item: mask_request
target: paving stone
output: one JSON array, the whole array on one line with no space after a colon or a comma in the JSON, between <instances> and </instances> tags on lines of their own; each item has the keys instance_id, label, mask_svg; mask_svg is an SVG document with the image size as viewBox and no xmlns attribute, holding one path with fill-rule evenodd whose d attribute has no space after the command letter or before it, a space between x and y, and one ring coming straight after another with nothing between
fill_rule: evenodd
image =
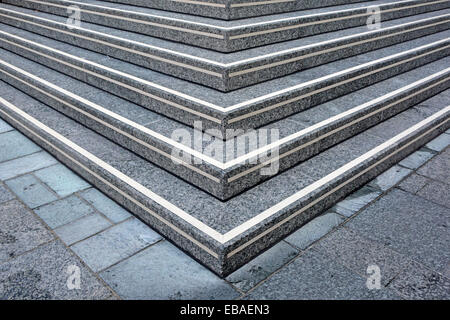
<instances>
[{"instance_id":1,"label":"paving stone","mask_svg":"<svg viewBox=\"0 0 450 320\"><path fill-rule=\"evenodd\" d=\"M155 232L147 226L135 218L124 222L94 236L73 245L72 248L86 263L90 267L95 271L100 271L132 255L150 245L162 239L160 235Z\"/></svg>"},{"instance_id":2,"label":"paving stone","mask_svg":"<svg viewBox=\"0 0 450 320\"><path fill-rule=\"evenodd\" d=\"M378 197L381 193L381 191L375 189L369 186L365 186L360 189L354 193L350 195L343 200L339 202L333 207L329 210L338 213L347 217L350 217L366 205Z\"/></svg>"},{"instance_id":3,"label":"paving stone","mask_svg":"<svg viewBox=\"0 0 450 320\"><path fill-rule=\"evenodd\" d=\"M50 227L50 228L54 229L63 225L69 223L82 217L91 214L95 212L95 210L79 198L75 196L70 196L70 197L60 200L54 202L34 210Z\"/></svg>"},{"instance_id":4,"label":"paving stone","mask_svg":"<svg viewBox=\"0 0 450 320\"><path fill-rule=\"evenodd\" d=\"M41 244L49 241L53 239L53 235L45 227L33 213L28 210L17 200L10 201L0 204L0 261L4 261L34 248Z\"/></svg>"},{"instance_id":5,"label":"paving stone","mask_svg":"<svg viewBox=\"0 0 450 320\"><path fill-rule=\"evenodd\" d=\"M359 214L345 225L353 229L367 237L385 245L398 252L424 264L436 271L441 272L450 262L450 253L448 249L448 243L450 243L450 234L448 230L450 213L448 209L419 197L398 189L393 190Z\"/></svg>"},{"instance_id":6,"label":"paving stone","mask_svg":"<svg viewBox=\"0 0 450 320\"><path fill-rule=\"evenodd\" d=\"M8 190L6 189L4 185L0 183L0 203L2 203L11 200L15 198L13 194Z\"/></svg>"},{"instance_id":7,"label":"paving stone","mask_svg":"<svg viewBox=\"0 0 450 320\"><path fill-rule=\"evenodd\" d=\"M90 187L90 184L63 165L59 164L54 166L43 169L36 172L35 171L35 175L45 183L59 195L62 197L69 195L73 193Z\"/></svg>"},{"instance_id":8,"label":"paving stone","mask_svg":"<svg viewBox=\"0 0 450 320\"><path fill-rule=\"evenodd\" d=\"M305 225L285 239L285 241L303 250L310 246L314 242L321 238L328 233L334 228L341 224L345 219L341 216L332 212L328 212L314 219Z\"/></svg>"},{"instance_id":9,"label":"paving stone","mask_svg":"<svg viewBox=\"0 0 450 320\"><path fill-rule=\"evenodd\" d=\"M0 150L3 150L0 154L0 162L8 161L9 160L33 153L38 152L41 148L17 131L11 131L0 134Z\"/></svg>"},{"instance_id":10,"label":"paving stone","mask_svg":"<svg viewBox=\"0 0 450 320\"><path fill-rule=\"evenodd\" d=\"M450 184L450 172L449 168L450 158L450 149L448 149L442 153L438 155L428 163L418 170L418 173L431 178L445 183Z\"/></svg>"},{"instance_id":11,"label":"paving stone","mask_svg":"<svg viewBox=\"0 0 450 320\"><path fill-rule=\"evenodd\" d=\"M123 299L184 299L188 300L201 299L234 299L240 295L230 285L168 242L163 241L104 271L100 275Z\"/></svg>"},{"instance_id":12,"label":"paving stone","mask_svg":"<svg viewBox=\"0 0 450 320\"><path fill-rule=\"evenodd\" d=\"M0 133L4 133L5 132L14 130L14 128L12 127L7 123L1 119L0 120Z\"/></svg>"},{"instance_id":13,"label":"paving stone","mask_svg":"<svg viewBox=\"0 0 450 320\"><path fill-rule=\"evenodd\" d=\"M413 173L413 174L399 184L398 188L399 188L405 191L415 194L418 192L428 184L432 180L423 176Z\"/></svg>"},{"instance_id":14,"label":"paving stone","mask_svg":"<svg viewBox=\"0 0 450 320\"><path fill-rule=\"evenodd\" d=\"M380 190L385 191L389 189L395 185L399 182L405 177L412 172L412 170L397 165L392 167L380 175L369 183L369 186L380 189Z\"/></svg>"},{"instance_id":15,"label":"paving stone","mask_svg":"<svg viewBox=\"0 0 450 320\"><path fill-rule=\"evenodd\" d=\"M331 258L335 259L350 269L364 277L367 276L367 268L372 265L379 266L381 273L381 283L384 285L388 284L395 276L397 276L410 261L407 257L400 254L379 243L366 238L355 231L346 227L342 227L337 230L318 242L318 246L324 250Z\"/></svg>"},{"instance_id":16,"label":"paving stone","mask_svg":"<svg viewBox=\"0 0 450 320\"><path fill-rule=\"evenodd\" d=\"M383 287L379 290L369 290L366 285L366 279L351 271L328 256L322 251L316 248L311 248L296 260L285 267L264 282L248 295L245 299L276 299L295 300L340 299L395 299L399 298L394 292Z\"/></svg>"},{"instance_id":17,"label":"paving stone","mask_svg":"<svg viewBox=\"0 0 450 320\"><path fill-rule=\"evenodd\" d=\"M417 151L413 153L398 163L402 166L411 169L416 169L422 165L434 156L435 154L434 152L426 148L422 148Z\"/></svg>"},{"instance_id":18,"label":"paving stone","mask_svg":"<svg viewBox=\"0 0 450 320\"><path fill-rule=\"evenodd\" d=\"M55 231L60 238L68 245L72 245L74 243L84 239L101 231L111 226L111 223L101 215L96 213L96 214L89 215L82 218L71 223L67 224L55 229Z\"/></svg>"},{"instance_id":19,"label":"paving stone","mask_svg":"<svg viewBox=\"0 0 450 320\"><path fill-rule=\"evenodd\" d=\"M431 141L427 144L426 143L426 147L432 150L439 152L445 149L446 147L450 145L450 136L447 134L441 134L441 135Z\"/></svg>"},{"instance_id":20,"label":"paving stone","mask_svg":"<svg viewBox=\"0 0 450 320\"><path fill-rule=\"evenodd\" d=\"M445 277L424 267L416 262L412 262L406 267L404 271L397 276L388 287L398 292L407 299L423 299L430 300L435 299L442 300L446 300L450 299L450 281Z\"/></svg>"},{"instance_id":21,"label":"paving stone","mask_svg":"<svg viewBox=\"0 0 450 320\"><path fill-rule=\"evenodd\" d=\"M99 211L104 214L107 218L116 223L120 222L130 217L131 215L129 212L120 206L115 202L96 189L92 188L81 193L80 195L92 205Z\"/></svg>"},{"instance_id":22,"label":"paving stone","mask_svg":"<svg viewBox=\"0 0 450 320\"><path fill-rule=\"evenodd\" d=\"M57 160L47 153L43 151L36 153L16 159L2 163L0 163L0 179L4 180L12 178L16 176L37 170L57 163Z\"/></svg>"},{"instance_id":23,"label":"paving stone","mask_svg":"<svg viewBox=\"0 0 450 320\"><path fill-rule=\"evenodd\" d=\"M12 191L27 205L31 208L35 208L45 204L49 203L58 199L57 196L50 191L33 176L31 175L24 175L5 182Z\"/></svg>"},{"instance_id":24,"label":"paving stone","mask_svg":"<svg viewBox=\"0 0 450 320\"><path fill-rule=\"evenodd\" d=\"M450 186L446 184L437 181L431 180L429 184L416 193L418 195L443 206L450 208L450 198L448 195L448 191L450 188Z\"/></svg>"},{"instance_id":25,"label":"paving stone","mask_svg":"<svg viewBox=\"0 0 450 320\"><path fill-rule=\"evenodd\" d=\"M225 279L244 292L248 291L258 283L267 278L271 274L293 259L298 253L298 251L288 244L282 241L262 254L227 277L228 278Z\"/></svg>"},{"instance_id":26,"label":"paving stone","mask_svg":"<svg viewBox=\"0 0 450 320\"><path fill-rule=\"evenodd\" d=\"M77 300L82 299L108 299L113 293L105 286L71 253L66 249L60 241L53 241L6 263L0 265L0 299L25 300L73 299ZM69 289L70 276L74 274L71 266L79 267L80 274L80 289Z\"/></svg>"}]
</instances>

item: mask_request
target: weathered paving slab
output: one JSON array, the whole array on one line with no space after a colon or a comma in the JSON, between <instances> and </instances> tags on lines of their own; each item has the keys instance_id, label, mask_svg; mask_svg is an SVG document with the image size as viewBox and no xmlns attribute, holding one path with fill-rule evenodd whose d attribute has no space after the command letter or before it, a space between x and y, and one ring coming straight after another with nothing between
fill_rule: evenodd
<instances>
[{"instance_id":1,"label":"weathered paving slab","mask_svg":"<svg viewBox=\"0 0 450 320\"><path fill-rule=\"evenodd\" d=\"M101 273L102 278L121 296L126 299L183 299L187 300L208 299L233 299L238 297L239 293L223 280L219 279L216 275L204 268L197 262L187 256L181 251L166 241L163 241L106 270Z\"/></svg>"},{"instance_id":2,"label":"weathered paving slab","mask_svg":"<svg viewBox=\"0 0 450 320\"><path fill-rule=\"evenodd\" d=\"M85 203L78 197L76 195L72 195L68 197L48 204L40 207L35 210L36 214L42 219L52 228L56 228L76 220L80 218L94 213L94 209L89 206Z\"/></svg>"},{"instance_id":3,"label":"weathered paving slab","mask_svg":"<svg viewBox=\"0 0 450 320\"><path fill-rule=\"evenodd\" d=\"M358 299L401 299L401 297L391 290L386 288L379 290L369 290L366 286L366 279L355 274L334 259L326 255L323 250L313 248L309 250L293 262L274 275L248 295L246 299L285 299L294 300L305 299L309 300L326 299L349 299L353 300Z\"/></svg>"},{"instance_id":4,"label":"weathered paving slab","mask_svg":"<svg viewBox=\"0 0 450 320\"><path fill-rule=\"evenodd\" d=\"M161 236L149 229L146 225L134 218L117 225L116 225L105 231L91 237L72 246L72 250L77 254L85 261L87 265L95 271L100 271L161 240Z\"/></svg>"},{"instance_id":5,"label":"weathered paving slab","mask_svg":"<svg viewBox=\"0 0 450 320\"><path fill-rule=\"evenodd\" d=\"M68 251L60 241L52 241L52 242L42 246L15 259L6 263L0 264L0 296L2 299L21 300L58 300L62 299L69 300L80 300L107 299L112 297L113 293L92 274L82 263L79 259ZM68 286L69 278L73 266L79 268L80 272L80 285L79 289L72 289Z\"/></svg>"},{"instance_id":6,"label":"weathered paving slab","mask_svg":"<svg viewBox=\"0 0 450 320\"><path fill-rule=\"evenodd\" d=\"M50 241L54 239L53 235L46 228L34 215L31 211L25 207L17 200L13 200L0 204L0 217L2 222L0 225L0 262L6 261L37 247L37 246Z\"/></svg>"},{"instance_id":7,"label":"weathered paving slab","mask_svg":"<svg viewBox=\"0 0 450 320\"><path fill-rule=\"evenodd\" d=\"M35 172L35 175L55 192L61 197L67 196L75 192L80 191L89 187L90 185L84 180L80 178L64 166L60 165L54 166L39 170Z\"/></svg>"},{"instance_id":8,"label":"weathered paving slab","mask_svg":"<svg viewBox=\"0 0 450 320\"><path fill-rule=\"evenodd\" d=\"M391 249L422 262L437 272L444 272L450 258L447 245L450 239L446 226L449 220L449 209L436 204L398 189L394 189L390 193L374 203L366 210L358 215L345 225L367 237L375 240Z\"/></svg>"},{"instance_id":9,"label":"weathered paving slab","mask_svg":"<svg viewBox=\"0 0 450 320\"><path fill-rule=\"evenodd\" d=\"M31 208L35 208L53 201L57 200L59 198L49 190L32 175L25 175L7 181L5 182L8 187L27 205Z\"/></svg>"}]
</instances>

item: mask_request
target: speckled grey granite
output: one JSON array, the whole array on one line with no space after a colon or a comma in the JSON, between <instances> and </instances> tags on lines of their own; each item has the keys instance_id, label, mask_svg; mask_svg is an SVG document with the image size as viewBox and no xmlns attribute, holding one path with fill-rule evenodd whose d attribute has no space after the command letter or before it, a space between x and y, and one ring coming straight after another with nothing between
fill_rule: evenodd
<instances>
[{"instance_id":1,"label":"speckled grey granite","mask_svg":"<svg viewBox=\"0 0 450 320\"><path fill-rule=\"evenodd\" d=\"M81 261L66 248L62 242L58 241L53 241L6 263L0 264L0 299L5 300L99 300L111 298L113 294L92 272L85 267ZM70 266L75 266L79 268L81 278L80 289L69 289L68 285L68 278L71 273Z\"/></svg>"},{"instance_id":2,"label":"speckled grey granite","mask_svg":"<svg viewBox=\"0 0 450 320\"><path fill-rule=\"evenodd\" d=\"M109 285L125 299L140 300L147 299L158 300L162 299L169 300L175 299L194 300L218 300L231 300L239 297L239 293L223 280L218 278L210 271L202 267L199 263L188 257L181 251L167 241L163 241L148 248L128 259L104 271L100 275Z\"/></svg>"},{"instance_id":3,"label":"speckled grey granite","mask_svg":"<svg viewBox=\"0 0 450 320\"><path fill-rule=\"evenodd\" d=\"M361 2L361 0L292 0L268 2L261 5L256 4L260 0L203 0L196 4L182 2L177 0L173 1L157 0L153 1L141 0L108 0L108 2L127 4L138 6L160 9L170 11L187 13L195 15L217 18L227 20L239 19L241 18L266 15L275 13L309 9L353 3Z\"/></svg>"},{"instance_id":4,"label":"speckled grey granite","mask_svg":"<svg viewBox=\"0 0 450 320\"><path fill-rule=\"evenodd\" d=\"M450 25L450 9L446 9L384 22L381 29L368 32L367 26L351 28L271 45L226 54L130 32L92 24L86 22L79 28L68 28L64 17L43 13L5 4L0 4L0 11L2 22L52 38L123 60L160 72L207 86L226 92L279 77L312 67L417 38L437 32L447 30Z\"/></svg>"},{"instance_id":5,"label":"speckled grey granite","mask_svg":"<svg viewBox=\"0 0 450 320\"><path fill-rule=\"evenodd\" d=\"M244 266L234 272L225 279L242 291L247 292L270 275L298 256L299 250L283 241L281 241L266 251Z\"/></svg>"},{"instance_id":6,"label":"speckled grey granite","mask_svg":"<svg viewBox=\"0 0 450 320\"><path fill-rule=\"evenodd\" d=\"M349 300L386 299L390 300L401 299L394 291L384 287L380 290L369 290L366 286L366 277L358 275L350 271L343 265L338 262L332 257L328 256L324 250L317 248L313 248L306 251L303 255L274 275L268 280L249 294L246 299L255 300L275 299L288 300Z\"/></svg>"},{"instance_id":7,"label":"speckled grey granite","mask_svg":"<svg viewBox=\"0 0 450 320\"><path fill-rule=\"evenodd\" d=\"M172 160L171 155L175 147L137 127L139 125L149 128L170 138L172 133L178 129L187 129L145 109L34 63L5 51L1 51L2 55L0 63L0 78L94 130L169 171L218 197L223 200L229 198L272 176L263 176L257 166L265 160L261 159L256 163L243 162L224 169L211 163L202 162L180 165ZM447 73L436 76L424 83L416 85L404 91L370 105L357 112L330 123L282 144L279 149L280 159L278 172L282 171L355 134L447 88L450 82L444 80L448 77ZM431 76L441 70L441 65L446 63L444 59L405 74L396 78L389 79L377 85L366 88L365 92L355 92L330 103L334 110L330 111L326 104L296 115L291 118L292 126L286 126L287 122L283 121L270 125L270 128L279 130L282 138L357 106L361 103L370 101L370 97L377 97L424 78L425 74ZM6 65L1 60L79 96L73 97L66 93L56 90L50 86ZM134 122L135 126L126 123L91 106L81 99L85 99ZM340 127L344 128L306 147L301 146ZM228 142L219 141L219 147L224 150ZM247 170L252 170L240 178L233 178ZM231 141L236 145L241 141L239 137ZM216 160L223 163L225 159L217 155ZM310 123L300 124L302 117ZM68 107L68 104L74 105L81 110ZM233 151L232 160L239 153ZM382 113L377 110L386 106ZM253 150L246 146L246 152ZM30 85L40 88L38 91ZM48 92L51 96L45 94L41 91ZM120 130L112 130L111 126ZM153 148L145 146L149 143ZM109 125L99 122L106 121ZM86 116L86 112L92 116Z\"/></svg>"},{"instance_id":8,"label":"speckled grey granite","mask_svg":"<svg viewBox=\"0 0 450 320\"><path fill-rule=\"evenodd\" d=\"M299 72L292 75L228 93L224 93L163 75L128 63L57 41L52 40L6 25L0 25L0 45L4 48L101 89L122 97L144 107L191 126L196 121L202 121L203 129L219 129L221 137L230 136L225 129L252 129L322 103L337 97L390 77L429 62L446 54L445 44L450 35L448 31L442 32L363 54ZM374 73L375 66L385 68L381 71ZM317 89L324 89L310 97L311 92ZM258 111L245 118L236 118ZM418 55L419 52L430 53L424 56ZM351 81L349 79L356 76L364 78L357 78ZM433 51L441 47L441 51ZM408 61L408 57L416 58ZM235 110L236 105L242 105ZM274 110L273 105L279 105ZM361 68L350 69L357 66ZM399 65L393 65L404 61Z\"/></svg>"},{"instance_id":9,"label":"speckled grey granite","mask_svg":"<svg viewBox=\"0 0 450 320\"><path fill-rule=\"evenodd\" d=\"M450 282L448 278L448 274L445 276L437 272L433 271L414 261L412 261L409 265L405 267L404 271L397 275L390 285L390 287L398 292L408 299L433 300L446 300L450 299Z\"/></svg>"},{"instance_id":10,"label":"speckled grey granite","mask_svg":"<svg viewBox=\"0 0 450 320\"><path fill-rule=\"evenodd\" d=\"M218 274L227 275L327 208L395 163L448 128L449 112L444 113L424 127L410 134L310 193L300 197L291 204L283 207L271 216L222 243L217 235L198 229L176 214L159 200L150 194L141 193L115 176L105 167L93 162L21 117L2 104L0 109L4 118L91 183L133 212L150 225ZM225 234L330 173L391 138L446 107L442 105L414 107L335 146L275 177L225 202L216 199L155 166L59 113L3 83L1 96L22 110L93 154L172 204L187 214L221 234ZM301 214L291 217L299 208L309 208ZM25 128L29 128L47 141L41 140ZM275 226L289 216L288 222ZM327 195L321 200L311 204L322 195ZM356 180L348 180L358 175ZM15 123L10 116L19 121ZM345 186L339 186L346 181Z\"/></svg>"},{"instance_id":11,"label":"speckled grey granite","mask_svg":"<svg viewBox=\"0 0 450 320\"><path fill-rule=\"evenodd\" d=\"M449 209L398 189L393 189L390 193L371 205L368 209L358 215L347 224L349 228L355 230L395 251L411 257L438 272L445 273L450 260L450 256L447 250L450 237L447 228ZM403 223L406 216L414 216L414 220L409 219L407 224Z\"/></svg>"},{"instance_id":12,"label":"speckled grey granite","mask_svg":"<svg viewBox=\"0 0 450 320\"><path fill-rule=\"evenodd\" d=\"M54 239L52 234L36 216L21 203L17 200L11 200L0 204L0 217L2 222L0 226L0 263L7 261L36 247Z\"/></svg>"},{"instance_id":13,"label":"speckled grey granite","mask_svg":"<svg viewBox=\"0 0 450 320\"><path fill-rule=\"evenodd\" d=\"M370 265L376 265L380 268L381 278L381 282L383 286L387 286L400 273L404 270L411 261L408 257L397 252L389 248L382 243L370 239L361 234L358 229L354 230L346 227L343 227L328 235L318 243L318 247L334 260L336 260L363 277L367 277L367 267Z\"/></svg>"},{"instance_id":14,"label":"speckled grey granite","mask_svg":"<svg viewBox=\"0 0 450 320\"><path fill-rule=\"evenodd\" d=\"M223 52L231 52L264 45L362 25L367 23L369 6L379 6L382 22L389 20L446 8L450 6L448 1L442 0L436 4L434 0L418 0L404 1L380 0L320 9L294 12L286 14L272 15L260 18L242 19L237 21L227 22L187 15L171 13L127 5L113 4L101 1L74 2L62 0L49 0L44 3L34 2L26 0L3 0L9 4L62 16L68 17L70 13L67 9L73 4L80 8L82 22L87 22L143 34L211 49Z\"/></svg>"}]
</instances>

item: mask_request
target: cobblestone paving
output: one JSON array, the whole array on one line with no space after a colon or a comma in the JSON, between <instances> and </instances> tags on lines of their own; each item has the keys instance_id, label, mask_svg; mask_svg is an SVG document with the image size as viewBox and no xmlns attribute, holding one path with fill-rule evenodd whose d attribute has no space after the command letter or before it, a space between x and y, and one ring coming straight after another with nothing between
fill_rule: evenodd
<instances>
[{"instance_id":1,"label":"cobblestone paving","mask_svg":"<svg viewBox=\"0 0 450 320\"><path fill-rule=\"evenodd\" d=\"M448 228L450 221L449 185L450 131L444 133L350 196L226 278L221 279L181 251L7 124L0 119L0 144L2 148L0 161L0 299L450 299L450 235ZM371 286L373 277L379 271L380 286Z\"/></svg>"}]
</instances>

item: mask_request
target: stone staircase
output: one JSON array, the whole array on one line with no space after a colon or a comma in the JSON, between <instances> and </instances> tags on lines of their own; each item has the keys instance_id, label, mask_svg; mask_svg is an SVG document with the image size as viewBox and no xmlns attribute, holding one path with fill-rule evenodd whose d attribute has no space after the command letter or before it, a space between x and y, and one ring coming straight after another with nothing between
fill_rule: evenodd
<instances>
[{"instance_id":1,"label":"stone staircase","mask_svg":"<svg viewBox=\"0 0 450 320\"><path fill-rule=\"evenodd\" d=\"M439 134L449 128L450 42L450 0L371 1L337 0L306 1L284 0L171 0L151 1L137 0L83 1L47 0L1 0L0 8L0 116L108 195L219 275L224 276L235 270L287 235ZM442 97L432 104L422 102L435 95ZM368 24L372 18L380 24Z\"/></svg>"}]
</instances>

